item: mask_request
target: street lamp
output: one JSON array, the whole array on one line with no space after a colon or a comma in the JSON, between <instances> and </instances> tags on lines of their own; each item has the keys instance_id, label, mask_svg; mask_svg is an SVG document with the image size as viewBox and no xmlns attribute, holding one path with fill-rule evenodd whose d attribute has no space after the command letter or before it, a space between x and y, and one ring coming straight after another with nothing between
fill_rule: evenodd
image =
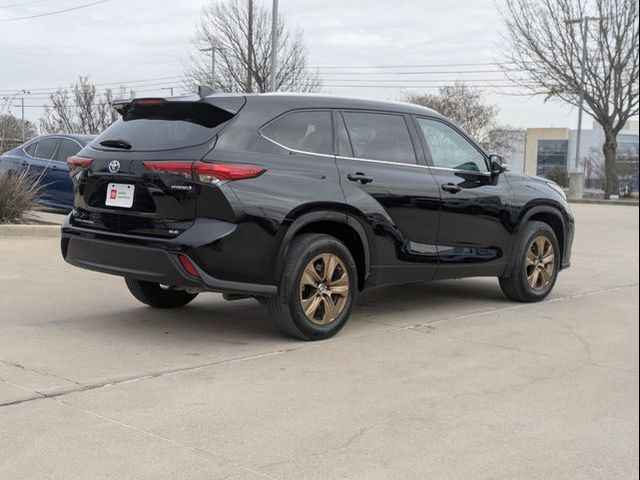
<instances>
[{"instance_id":1,"label":"street lamp","mask_svg":"<svg viewBox=\"0 0 640 480\"><path fill-rule=\"evenodd\" d=\"M213 42L211 42L211 46L209 48L199 49L202 52L211 52L211 87L214 92L215 92L215 48L213 44Z\"/></svg>"},{"instance_id":2,"label":"street lamp","mask_svg":"<svg viewBox=\"0 0 640 480\"><path fill-rule=\"evenodd\" d=\"M580 147L581 137L582 121L584 101L584 89L586 71L587 55L587 47L588 21L602 21L607 17L592 17L586 16L578 18L566 20L565 24L569 25L580 24L582 32L582 55L581 64L580 93L578 117L578 122L576 140L576 144L574 168L575 171L579 171Z\"/></svg>"}]
</instances>

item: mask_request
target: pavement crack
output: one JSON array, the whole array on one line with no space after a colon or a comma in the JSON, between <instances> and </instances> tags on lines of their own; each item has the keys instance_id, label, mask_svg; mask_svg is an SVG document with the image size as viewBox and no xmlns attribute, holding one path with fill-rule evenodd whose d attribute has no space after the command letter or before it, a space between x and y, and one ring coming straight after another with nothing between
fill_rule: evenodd
<instances>
[{"instance_id":1,"label":"pavement crack","mask_svg":"<svg viewBox=\"0 0 640 480\"><path fill-rule=\"evenodd\" d=\"M50 397L51 399L69 407L79 410L87 414L111 423L150 437L162 441L175 445L224 462L232 465L244 471L272 480L278 480L277 478L237 461L214 453L201 448L192 446L174 439L161 435L152 432L98 413L75 404L66 400L58 398Z\"/></svg>"},{"instance_id":2,"label":"pavement crack","mask_svg":"<svg viewBox=\"0 0 640 480\"><path fill-rule=\"evenodd\" d=\"M576 332L576 330L569 325L557 319L553 320L558 324L566 328L577 341L582 345L586 355L590 363L594 365L598 365L598 362L595 361L592 355L591 347L590 343L586 341L583 337Z\"/></svg>"},{"instance_id":3,"label":"pavement crack","mask_svg":"<svg viewBox=\"0 0 640 480\"><path fill-rule=\"evenodd\" d=\"M335 446L290 458L285 459L270 463L261 465L261 468L271 468L276 466L314 457L320 456L349 448L352 444L372 429L382 425L387 422L383 422L364 426L362 427L343 442Z\"/></svg>"},{"instance_id":4,"label":"pavement crack","mask_svg":"<svg viewBox=\"0 0 640 480\"><path fill-rule=\"evenodd\" d=\"M82 387L88 386L81 383L71 379L67 378L55 373L30 367L28 367L18 363L0 359L0 363L34 373L42 375L49 376L71 383L75 384Z\"/></svg>"}]
</instances>

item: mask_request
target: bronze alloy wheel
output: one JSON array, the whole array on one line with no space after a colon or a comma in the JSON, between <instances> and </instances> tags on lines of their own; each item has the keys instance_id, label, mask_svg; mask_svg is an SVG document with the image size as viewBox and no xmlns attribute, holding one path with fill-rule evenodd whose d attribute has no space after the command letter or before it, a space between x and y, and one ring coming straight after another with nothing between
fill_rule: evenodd
<instances>
[{"instance_id":1,"label":"bronze alloy wheel","mask_svg":"<svg viewBox=\"0 0 640 480\"><path fill-rule=\"evenodd\" d=\"M527 251L525 270L528 282L531 288L537 291L542 291L549 285L553 278L555 267L555 250L550 240L545 235L538 235L531 243Z\"/></svg>"},{"instance_id":2,"label":"bronze alloy wheel","mask_svg":"<svg viewBox=\"0 0 640 480\"><path fill-rule=\"evenodd\" d=\"M300 279L299 292L300 305L307 318L315 324L324 325L331 323L339 316L347 303L349 292L349 275L342 260L333 253L324 253L313 258L307 265Z\"/></svg>"}]
</instances>

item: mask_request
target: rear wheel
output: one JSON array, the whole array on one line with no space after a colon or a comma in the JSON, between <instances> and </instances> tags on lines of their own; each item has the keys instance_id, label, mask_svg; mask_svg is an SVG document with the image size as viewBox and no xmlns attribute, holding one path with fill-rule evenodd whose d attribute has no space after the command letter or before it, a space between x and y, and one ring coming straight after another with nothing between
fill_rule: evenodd
<instances>
[{"instance_id":1,"label":"rear wheel","mask_svg":"<svg viewBox=\"0 0 640 480\"><path fill-rule=\"evenodd\" d=\"M513 300L523 302L534 302L542 300L547 297L555 285L559 269L560 253L558 241L552 228L546 223L534 221L526 224L522 233L519 244L516 249L514 261L510 271L507 275L499 279L500 285L505 295Z\"/></svg>"},{"instance_id":2,"label":"rear wheel","mask_svg":"<svg viewBox=\"0 0 640 480\"><path fill-rule=\"evenodd\" d=\"M188 293L184 291L175 290L168 286L161 285L157 283L148 282L129 278L125 278L125 282L129 290L137 300L147 305L158 308L165 308L165 309L182 307L192 301L198 294Z\"/></svg>"},{"instance_id":3,"label":"rear wheel","mask_svg":"<svg viewBox=\"0 0 640 480\"><path fill-rule=\"evenodd\" d=\"M346 246L334 237L321 234L303 234L293 240L285 262L277 296L268 299L268 306L276 325L286 334L305 340L315 340L328 338L336 334L348 320L357 288L357 272L354 260Z\"/></svg>"}]
</instances>

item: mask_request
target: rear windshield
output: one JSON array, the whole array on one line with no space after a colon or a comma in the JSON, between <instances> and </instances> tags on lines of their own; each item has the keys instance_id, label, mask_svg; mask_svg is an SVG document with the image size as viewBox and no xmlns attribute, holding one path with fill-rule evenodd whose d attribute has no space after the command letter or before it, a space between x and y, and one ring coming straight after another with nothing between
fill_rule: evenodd
<instances>
[{"instance_id":1,"label":"rear windshield","mask_svg":"<svg viewBox=\"0 0 640 480\"><path fill-rule=\"evenodd\" d=\"M117 121L108 128L92 142L92 147L98 149L112 149L101 145L101 141L120 141L131 146L130 151L154 151L185 148L206 143L214 137L219 126L231 119L234 115L206 103L180 102L175 102L156 105L134 105Z\"/></svg>"}]
</instances>

